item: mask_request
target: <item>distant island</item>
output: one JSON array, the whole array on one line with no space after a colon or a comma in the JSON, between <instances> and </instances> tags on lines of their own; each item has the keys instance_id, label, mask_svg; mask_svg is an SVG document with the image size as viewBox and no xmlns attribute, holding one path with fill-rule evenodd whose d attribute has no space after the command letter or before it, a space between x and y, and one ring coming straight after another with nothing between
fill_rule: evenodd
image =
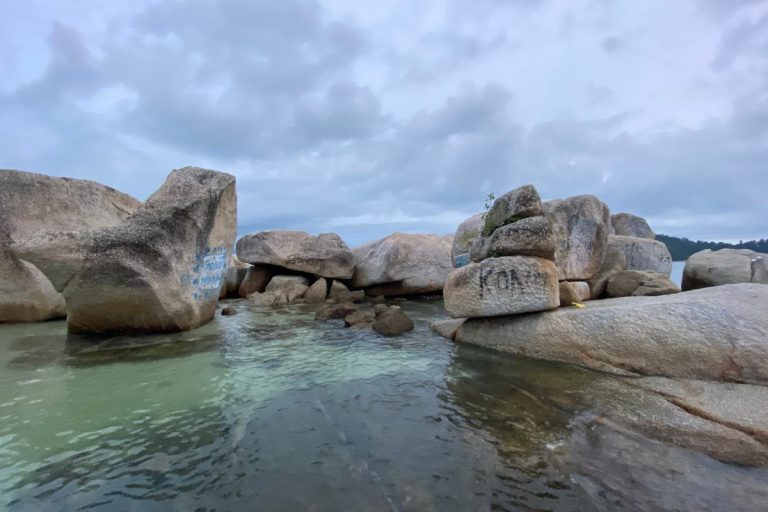
<instances>
[{"instance_id":1,"label":"distant island","mask_svg":"<svg viewBox=\"0 0 768 512\"><path fill-rule=\"evenodd\" d=\"M753 240L736 244L732 244L721 242L693 241L686 238L681 238L659 234L655 238L664 243L670 251L673 261L685 261L691 255L695 253L706 249L717 250L726 248L747 249L764 253L768 252L768 239Z\"/></svg>"}]
</instances>

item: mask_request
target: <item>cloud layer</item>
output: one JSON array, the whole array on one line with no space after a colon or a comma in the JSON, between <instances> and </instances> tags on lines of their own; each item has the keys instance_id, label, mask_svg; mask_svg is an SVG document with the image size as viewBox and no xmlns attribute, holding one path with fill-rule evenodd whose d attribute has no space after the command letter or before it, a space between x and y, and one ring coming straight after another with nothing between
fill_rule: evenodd
<instances>
[{"instance_id":1,"label":"cloud layer","mask_svg":"<svg viewBox=\"0 0 768 512\"><path fill-rule=\"evenodd\" d=\"M286 0L228 0L144 1L112 6L93 0L54 3L34 0L14 4L0 22L0 91L0 167L95 179L145 199L172 168L196 164L237 174L241 232L275 227L338 232L354 245L396 230L452 232L459 221L482 208L485 195L533 182L546 199L594 192L615 211L630 211L649 217L657 232L706 239L747 239L768 237L768 1L701 1L612 3L601 0L561 1L439 0L381 2Z\"/></svg>"}]
</instances>

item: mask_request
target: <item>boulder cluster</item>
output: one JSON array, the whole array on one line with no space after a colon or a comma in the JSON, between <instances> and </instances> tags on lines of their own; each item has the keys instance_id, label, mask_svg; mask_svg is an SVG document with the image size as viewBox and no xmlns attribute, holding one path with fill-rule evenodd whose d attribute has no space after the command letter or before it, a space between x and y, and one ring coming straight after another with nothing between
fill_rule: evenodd
<instances>
[{"instance_id":1,"label":"boulder cluster","mask_svg":"<svg viewBox=\"0 0 768 512\"><path fill-rule=\"evenodd\" d=\"M655 240L655 235L644 219L627 213L611 215L608 207L594 195L584 195L543 202L533 185L525 185L499 197L485 214L476 214L459 225L452 244L452 262L455 268L449 277L444 290L446 308L450 315L458 318L501 316L549 310L581 303L589 299L674 293L680 291L669 279L671 268L671 257L665 245Z\"/></svg>"}]
</instances>

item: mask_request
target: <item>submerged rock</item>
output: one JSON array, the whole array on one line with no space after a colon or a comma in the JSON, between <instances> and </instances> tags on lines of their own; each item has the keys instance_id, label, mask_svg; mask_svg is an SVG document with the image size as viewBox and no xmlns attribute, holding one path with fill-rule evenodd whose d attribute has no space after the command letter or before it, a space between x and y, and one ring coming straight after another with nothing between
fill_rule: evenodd
<instances>
[{"instance_id":1,"label":"submerged rock","mask_svg":"<svg viewBox=\"0 0 768 512\"><path fill-rule=\"evenodd\" d=\"M609 248L619 250L624 253L626 261L626 270L631 270L650 271L662 273L668 276L671 274L672 264L671 254L665 244L659 241L643 238L614 235L609 236Z\"/></svg>"},{"instance_id":2,"label":"submerged rock","mask_svg":"<svg viewBox=\"0 0 768 512\"><path fill-rule=\"evenodd\" d=\"M454 268L458 268L469 263L469 252L472 244L475 239L481 236L484 222L484 217L482 213L478 213L463 221L458 227L454 235L451 251L451 256Z\"/></svg>"},{"instance_id":3,"label":"submerged rock","mask_svg":"<svg viewBox=\"0 0 768 512\"><path fill-rule=\"evenodd\" d=\"M560 280L589 280L598 272L605 256L610 227L610 211L606 205L596 197L591 195L580 195L561 200L552 200L543 204L546 217L549 221L553 232L556 246L556 261Z\"/></svg>"},{"instance_id":4,"label":"submerged rock","mask_svg":"<svg viewBox=\"0 0 768 512\"><path fill-rule=\"evenodd\" d=\"M359 310L357 306L351 303L341 303L337 304L327 304L318 309L315 315L315 319L323 321L334 319L342 319L351 314Z\"/></svg>"},{"instance_id":5,"label":"submerged rock","mask_svg":"<svg viewBox=\"0 0 768 512\"><path fill-rule=\"evenodd\" d=\"M453 318L482 317L508 315L548 310L559 307L559 288L556 268L553 262L541 258L514 256L486 259L479 263L474 263L453 271L446 282L444 290L445 309Z\"/></svg>"},{"instance_id":6,"label":"submerged rock","mask_svg":"<svg viewBox=\"0 0 768 512\"><path fill-rule=\"evenodd\" d=\"M328 278L350 279L354 272L355 260L351 251L339 236L333 233L326 233L314 236L304 232L284 230L273 230L246 235L237 241L237 255L243 261L253 264L264 264L280 266L287 269Z\"/></svg>"},{"instance_id":7,"label":"submerged rock","mask_svg":"<svg viewBox=\"0 0 768 512\"><path fill-rule=\"evenodd\" d=\"M612 234L616 235L651 239L655 239L655 234L644 218L628 213L618 213L611 216Z\"/></svg>"},{"instance_id":8,"label":"submerged rock","mask_svg":"<svg viewBox=\"0 0 768 512\"><path fill-rule=\"evenodd\" d=\"M503 318L472 319L463 324L456 335L456 340L508 352L574 364L593 369L622 374L652 375L696 379L727 380L760 384L768 384L768 288L764 285L740 284L723 286L664 296L620 298L589 303L585 308L563 308L553 311Z\"/></svg>"},{"instance_id":9,"label":"submerged rock","mask_svg":"<svg viewBox=\"0 0 768 512\"><path fill-rule=\"evenodd\" d=\"M384 336L396 336L410 331L414 329L413 321L405 314L399 306L388 306L384 304L377 304L374 309L375 319L372 326L374 331Z\"/></svg>"},{"instance_id":10,"label":"submerged rock","mask_svg":"<svg viewBox=\"0 0 768 512\"><path fill-rule=\"evenodd\" d=\"M189 167L173 171L159 190L155 192L137 212L117 226L95 232L93 243L86 255L82 269L65 290L69 315L68 328L71 334L135 333L156 333L189 330L210 321L214 315L231 248L234 242L236 223L236 203L235 178L227 174L199 168Z\"/></svg>"},{"instance_id":11,"label":"submerged rock","mask_svg":"<svg viewBox=\"0 0 768 512\"><path fill-rule=\"evenodd\" d=\"M368 295L398 296L403 295L438 293L442 291L447 277L453 268L450 255L452 242L452 238L426 234L395 233L384 238L353 249L357 265L351 284L357 288L365 288Z\"/></svg>"},{"instance_id":12,"label":"submerged rock","mask_svg":"<svg viewBox=\"0 0 768 512\"><path fill-rule=\"evenodd\" d=\"M359 310L349 314L344 317L345 326L357 329L363 329L372 327L375 319L375 314L370 311L365 311Z\"/></svg>"},{"instance_id":13,"label":"submerged rock","mask_svg":"<svg viewBox=\"0 0 768 512\"><path fill-rule=\"evenodd\" d=\"M762 270L766 265L768 255L745 249L722 249L714 252L708 249L691 255L686 262L683 273L682 290L690 290L720 285L750 282L764 284L768 284L768 273Z\"/></svg>"}]
</instances>

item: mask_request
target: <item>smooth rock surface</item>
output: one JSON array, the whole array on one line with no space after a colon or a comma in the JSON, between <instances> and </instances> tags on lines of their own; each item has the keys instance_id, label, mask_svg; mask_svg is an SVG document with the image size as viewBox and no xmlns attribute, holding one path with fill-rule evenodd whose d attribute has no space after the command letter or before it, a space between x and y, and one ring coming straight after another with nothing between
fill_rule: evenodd
<instances>
[{"instance_id":1,"label":"smooth rock surface","mask_svg":"<svg viewBox=\"0 0 768 512\"><path fill-rule=\"evenodd\" d=\"M471 247L470 256L471 261L478 262L489 257L514 256L534 256L555 261L555 241L550 224L544 216L529 217L497 228L489 237L479 237L474 240Z\"/></svg>"},{"instance_id":2,"label":"smooth rock surface","mask_svg":"<svg viewBox=\"0 0 768 512\"><path fill-rule=\"evenodd\" d=\"M339 236L333 233L326 233L314 236L304 232L284 230L272 230L243 236L237 243L237 255L243 261L253 264L266 264L279 266L287 269L329 278L350 279L354 272L355 260L351 251Z\"/></svg>"},{"instance_id":3,"label":"smooth rock surface","mask_svg":"<svg viewBox=\"0 0 768 512\"><path fill-rule=\"evenodd\" d=\"M490 209L486 212L482 231L482 236L487 237L491 235L496 229L500 227L528 217L543 215L542 203L538 192L533 185L524 185L513 190L495 199L493 204Z\"/></svg>"},{"instance_id":4,"label":"smooth rock surface","mask_svg":"<svg viewBox=\"0 0 768 512\"><path fill-rule=\"evenodd\" d=\"M768 300L768 287L757 284L739 284L722 286L665 296L610 299L588 303L585 308L561 308L554 311L503 318L473 319L464 323L456 335L456 340L517 354L569 363L612 373L745 382L764 385L768 383Z\"/></svg>"},{"instance_id":5,"label":"smooth rock surface","mask_svg":"<svg viewBox=\"0 0 768 512\"><path fill-rule=\"evenodd\" d=\"M271 268L261 265L250 265L238 289L238 295L241 297L247 297L254 293L260 293L264 291L274 273Z\"/></svg>"},{"instance_id":6,"label":"smooth rock surface","mask_svg":"<svg viewBox=\"0 0 768 512\"><path fill-rule=\"evenodd\" d=\"M365 311L359 310L349 314L344 317L344 322L346 327L359 328L359 329L372 327L375 320L375 314L370 311Z\"/></svg>"},{"instance_id":7,"label":"smooth rock surface","mask_svg":"<svg viewBox=\"0 0 768 512\"><path fill-rule=\"evenodd\" d=\"M246 276L248 271L252 266L249 264L242 262L234 255L230 255L229 262L225 276L224 289L224 293L225 297L238 297L239 293L240 287Z\"/></svg>"},{"instance_id":8,"label":"smooth rock surface","mask_svg":"<svg viewBox=\"0 0 768 512\"><path fill-rule=\"evenodd\" d=\"M458 227L454 235L451 253L454 268L458 268L465 265L469 262L469 252L473 241L477 238L481 236L484 222L484 218L482 213L478 213L463 221Z\"/></svg>"},{"instance_id":9,"label":"smooth rock surface","mask_svg":"<svg viewBox=\"0 0 768 512\"><path fill-rule=\"evenodd\" d=\"M514 256L509 257L491 258L454 270L450 275L443 291L446 310L453 318L469 318L519 314L556 308L560 305L557 269L553 262L541 258Z\"/></svg>"},{"instance_id":10,"label":"smooth rock surface","mask_svg":"<svg viewBox=\"0 0 768 512\"><path fill-rule=\"evenodd\" d=\"M609 236L609 247L620 250L624 253L626 261L626 270L636 270L658 272L670 276L672 267L672 260L671 255L665 244L659 241L645 238L630 237L615 235Z\"/></svg>"},{"instance_id":11,"label":"smooth rock surface","mask_svg":"<svg viewBox=\"0 0 768 512\"><path fill-rule=\"evenodd\" d=\"M615 274L626 269L626 257L622 248L609 246L600 269L596 275L588 281L590 288L590 297L592 300L599 299L604 297L608 281Z\"/></svg>"},{"instance_id":12,"label":"smooth rock surface","mask_svg":"<svg viewBox=\"0 0 768 512\"><path fill-rule=\"evenodd\" d=\"M560 306L570 306L576 303L581 303L590 299L590 288L588 283L583 281L563 281L559 283L559 288Z\"/></svg>"},{"instance_id":13,"label":"smooth rock surface","mask_svg":"<svg viewBox=\"0 0 768 512\"><path fill-rule=\"evenodd\" d=\"M313 283L305 293L304 298L309 302L325 302L328 291L328 284L325 278L319 278Z\"/></svg>"},{"instance_id":14,"label":"smooth rock surface","mask_svg":"<svg viewBox=\"0 0 768 512\"><path fill-rule=\"evenodd\" d=\"M722 249L714 252L708 249L691 255L686 262L683 273L682 290L690 290L727 284L744 283L753 282L763 284L768 284L768 273L762 272L760 268L768 261L768 255L745 249ZM763 260L755 262L755 278L753 281L753 261L759 258Z\"/></svg>"},{"instance_id":15,"label":"smooth rock surface","mask_svg":"<svg viewBox=\"0 0 768 512\"><path fill-rule=\"evenodd\" d=\"M427 234L395 233L384 238L353 249L357 264L352 283L355 288L366 288L367 295L380 295L391 296L436 293L441 292L447 278L453 267L450 254L453 238Z\"/></svg>"},{"instance_id":16,"label":"smooth rock surface","mask_svg":"<svg viewBox=\"0 0 768 512\"><path fill-rule=\"evenodd\" d=\"M463 318L457 319L445 319L432 321L430 324L430 328L439 335L449 340L453 340L459 328L467 320Z\"/></svg>"},{"instance_id":17,"label":"smooth rock surface","mask_svg":"<svg viewBox=\"0 0 768 512\"><path fill-rule=\"evenodd\" d=\"M380 304L375 307L375 318L372 325L374 331L384 336L395 336L403 334L414 329L413 321L405 314L399 306L388 306Z\"/></svg>"},{"instance_id":18,"label":"smooth rock surface","mask_svg":"<svg viewBox=\"0 0 768 512\"><path fill-rule=\"evenodd\" d=\"M596 197L591 195L580 195L561 200L552 200L543 204L546 217L549 221L553 232L556 246L556 261L560 280L589 280L598 272L605 256L610 228L610 211L606 205Z\"/></svg>"},{"instance_id":19,"label":"smooth rock surface","mask_svg":"<svg viewBox=\"0 0 768 512\"><path fill-rule=\"evenodd\" d=\"M114 189L92 181L69 178L54 177L36 173L11 170L0 170L0 219L12 241L18 243L44 232L93 230L117 225L136 211L142 203L130 196Z\"/></svg>"},{"instance_id":20,"label":"smooth rock surface","mask_svg":"<svg viewBox=\"0 0 768 512\"><path fill-rule=\"evenodd\" d=\"M667 275L660 273L647 271L625 270L613 274L609 279L607 285L607 296L613 298L635 296L651 296L671 294L680 292L680 288L671 281Z\"/></svg>"},{"instance_id":21,"label":"smooth rock surface","mask_svg":"<svg viewBox=\"0 0 768 512\"><path fill-rule=\"evenodd\" d=\"M81 272L75 276L65 290L68 313L68 329L71 334L132 334L174 332L192 329L207 322L213 318L235 236L236 224L236 203L235 178L227 174L204 169L189 167L173 171L162 186L141 207L137 212L117 226L94 232L94 241L86 255Z\"/></svg>"},{"instance_id":22,"label":"smooth rock surface","mask_svg":"<svg viewBox=\"0 0 768 512\"><path fill-rule=\"evenodd\" d=\"M341 303L337 304L326 304L316 311L314 319L323 321L335 319L343 319L347 316L359 310L359 309L355 304L349 303Z\"/></svg>"},{"instance_id":23,"label":"smooth rock surface","mask_svg":"<svg viewBox=\"0 0 768 512\"><path fill-rule=\"evenodd\" d=\"M84 230L80 231L56 231L42 232L29 236L13 245L13 250L19 257L32 263L42 271L58 291L62 292L71 281L82 269L84 260L94 241L95 231Z\"/></svg>"},{"instance_id":24,"label":"smooth rock surface","mask_svg":"<svg viewBox=\"0 0 768 512\"><path fill-rule=\"evenodd\" d=\"M270 280L265 289L265 292L281 292L287 299L289 303L297 299L302 298L309 289L309 281L306 277L291 275L276 275Z\"/></svg>"},{"instance_id":25,"label":"smooth rock surface","mask_svg":"<svg viewBox=\"0 0 768 512\"><path fill-rule=\"evenodd\" d=\"M644 218L628 213L618 213L611 216L611 223L613 230L612 234L622 236L627 236L641 238L655 239L655 234Z\"/></svg>"},{"instance_id":26,"label":"smooth rock surface","mask_svg":"<svg viewBox=\"0 0 768 512\"><path fill-rule=\"evenodd\" d=\"M276 289L269 290L262 292L256 292L248 295L247 297L254 305L263 306L267 306L284 305L289 303L289 300L286 294L285 290L276 288Z\"/></svg>"}]
</instances>

